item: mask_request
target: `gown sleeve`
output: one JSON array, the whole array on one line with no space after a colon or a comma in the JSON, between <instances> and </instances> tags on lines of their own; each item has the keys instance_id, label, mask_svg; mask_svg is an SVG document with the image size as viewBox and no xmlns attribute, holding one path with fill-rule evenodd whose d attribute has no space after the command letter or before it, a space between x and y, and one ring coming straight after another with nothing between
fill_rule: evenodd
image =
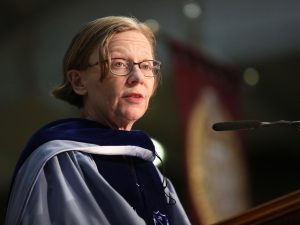
<instances>
[{"instance_id":1,"label":"gown sleeve","mask_svg":"<svg viewBox=\"0 0 300 225\"><path fill-rule=\"evenodd\" d=\"M56 152L44 146L42 149L36 149L24 163L18 172L12 188L7 211L5 225L50 225L54 224L61 225L77 225L120 224L145 225L144 220L138 216L134 210L119 193L114 190L99 173L95 164L91 156L87 153L70 149L58 150Z\"/></svg>"},{"instance_id":2,"label":"gown sleeve","mask_svg":"<svg viewBox=\"0 0 300 225\"><path fill-rule=\"evenodd\" d=\"M164 177L158 169L157 168L158 173L161 178L162 182L166 184L165 193L167 199L168 205L167 210L168 208L168 214L172 221L173 221L174 225L191 225L191 224L187 215L179 199L175 189L172 183L168 178Z\"/></svg>"}]
</instances>

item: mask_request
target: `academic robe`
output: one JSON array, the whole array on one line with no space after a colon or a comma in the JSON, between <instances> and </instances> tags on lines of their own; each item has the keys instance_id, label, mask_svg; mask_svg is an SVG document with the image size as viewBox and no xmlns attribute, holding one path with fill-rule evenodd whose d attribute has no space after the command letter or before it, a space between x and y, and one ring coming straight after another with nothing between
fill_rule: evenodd
<instances>
[{"instance_id":1,"label":"academic robe","mask_svg":"<svg viewBox=\"0 0 300 225\"><path fill-rule=\"evenodd\" d=\"M48 225L52 224L63 225L104 225L108 224L117 225L141 225L145 224L164 225L181 225L190 224L185 212L170 181L162 175L152 162L155 157L155 148L149 136L141 131L123 131L110 129L94 121L83 119L65 119L53 122L43 127L34 134L25 147L18 162L13 176L6 216L5 225Z\"/></svg>"}]
</instances>

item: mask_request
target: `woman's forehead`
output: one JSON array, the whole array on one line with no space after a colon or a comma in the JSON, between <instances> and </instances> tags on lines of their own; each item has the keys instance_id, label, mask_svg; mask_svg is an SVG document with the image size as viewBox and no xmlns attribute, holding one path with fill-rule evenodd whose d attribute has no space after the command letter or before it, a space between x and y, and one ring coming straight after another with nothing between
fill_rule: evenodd
<instances>
[{"instance_id":1,"label":"woman's forehead","mask_svg":"<svg viewBox=\"0 0 300 225\"><path fill-rule=\"evenodd\" d=\"M139 52L140 52L144 54L149 54L152 56L154 55L153 50L152 42L150 42L147 38L142 32L135 30L131 30L113 34L108 40L105 46L101 46L97 45L90 55L89 60L90 63L95 62L99 59L99 54L105 54L106 51L102 51L105 50L100 48L106 48L108 54L111 54L114 50L114 52L118 51L119 52L126 51L124 46L129 43L131 44L134 43L138 46L144 46L142 47L144 48L139 48ZM142 49L143 49L147 51L143 53L143 52ZM103 57L108 57L105 55L103 55Z\"/></svg>"},{"instance_id":2,"label":"woman's forehead","mask_svg":"<svg viewBox=\"0 0 300 225\"><path fill-rule=\"evenodd\" d=\"M112 36L108 41L107 46L107 50L109 55L116 54L120 54L120 58L122 55L133 54L138 54L142 56L143 57L153 57L153 49L150 42L149 41L146 37L145 35L138 31L124 31L126 32L117 33L113 35ZM96 47L93 51L90 57L90 63L96 62L99 58L99 54L102 50L98 48L100 47ZM105 55L102 57L106 57Z\"/></svg>"},{"instance_id":3,"label":"woman's forehead","mask_svg":"<svg viewBox=\"0 0 300 225\"><path fill-rule=\"evenodd\" d=\"M127 32L118 33L114 35L113 35L108 44L108 50L109 52L118 51L124 51L128 50L137 51L135 50L150 52L152 53L152 47L149 41L145 36L145 35L140 32L136 31L125 31Z\"/></svg>"},{"instance_id":4,"label":"woman's forehead","mask_svg":"<svg viewBox=\"0 0 300 225\"><path fill-rule=\"evenodd\" d=\"M109 41L109 44L111 44L117 41L127 41L131 42L133 41L137 42L146 43L150 45L149 41L144 34L139 31L135 30L129 30L131 31L126 31L118 33L113 34Z\"/></svg>"}]
</instances>

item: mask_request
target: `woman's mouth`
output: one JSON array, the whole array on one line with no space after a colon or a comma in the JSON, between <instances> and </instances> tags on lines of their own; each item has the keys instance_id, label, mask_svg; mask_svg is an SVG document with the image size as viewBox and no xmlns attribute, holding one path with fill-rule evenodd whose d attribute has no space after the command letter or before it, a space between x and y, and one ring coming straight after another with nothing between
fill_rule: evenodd
<instances>
[{"instance_id":1,"label":"woman's mouth","mask_svg":"<svg viewBox=\"0 0 300 225\"><path fill-rule=\"evenodd\" d=\"M136 93L129 93L131 94L126 94L124 97L126 100L132 103L136 103L134 104L140 103L144 100L144 96L142 94Z\"/></svg>"}]
</instances>

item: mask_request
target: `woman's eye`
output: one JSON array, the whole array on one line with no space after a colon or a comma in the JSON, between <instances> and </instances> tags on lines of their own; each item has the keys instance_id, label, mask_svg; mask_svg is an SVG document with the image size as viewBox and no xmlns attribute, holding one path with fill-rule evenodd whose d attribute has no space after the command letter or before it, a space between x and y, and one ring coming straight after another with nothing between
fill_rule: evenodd
<instances>
[{"instance_id":1,"label":"woman's eye","mask_svg":"<svg viewBox=\"0 0 300 225\"><path fill-rule=\"evenodd\" d=\"M150 64L146 63L144 64L142 64L141 67L143 70L152 70L152 68Z\"/></svg>"},{"instance_id":2,"label":"woman's eye","mask_svg":"<svg viewBox=\"0 0 300 225\"><path fill-rule=\"evenodd\" d=\"M126 67L126 64L122 61L115 61L114 63L113 61L113 65L115 68L119 68Z\"/></svg>"}]
</instances>

